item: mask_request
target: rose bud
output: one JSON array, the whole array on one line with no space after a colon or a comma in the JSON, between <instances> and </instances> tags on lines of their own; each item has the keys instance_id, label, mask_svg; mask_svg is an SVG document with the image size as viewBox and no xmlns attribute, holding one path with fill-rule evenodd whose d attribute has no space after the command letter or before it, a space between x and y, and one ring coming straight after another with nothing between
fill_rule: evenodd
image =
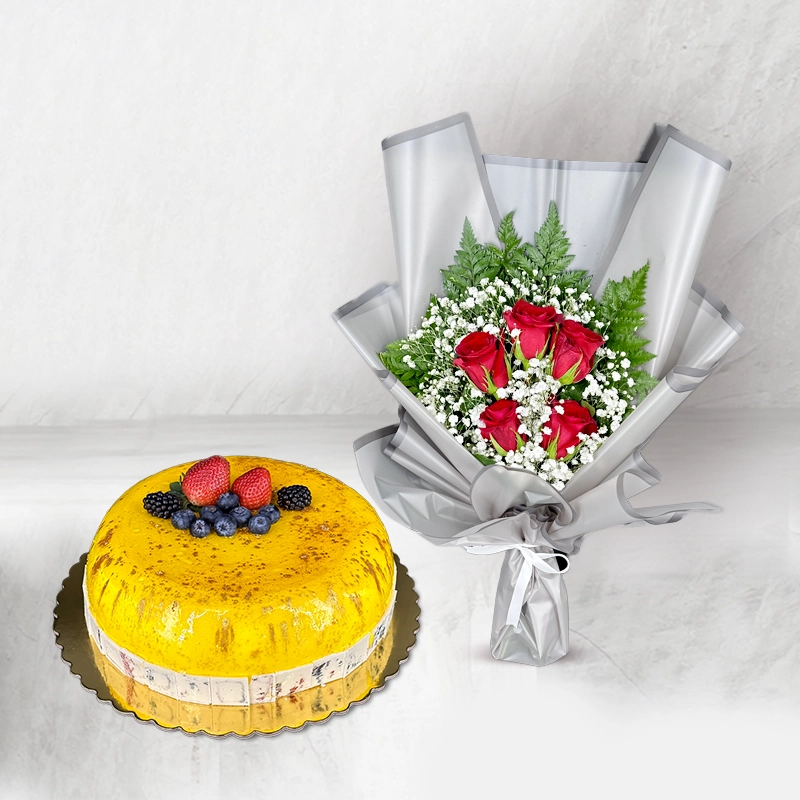
<instances>
[{"instance_id":1,"label":"rose bud","mask_svg":"<svg viewBox=\"0 0 800 800\"><path fill-rule=\"evenodd\" d=\"M595 351L605 342L602 336L573 320L565 320L560 325L554 341L552 375L565 385L579 382L592 370Z\"/></svg>"},{"instance_id":2,"label":"rose bud","mask_svg":"<svg viewBox=\"0 0 800 800\"><path fill-rule=\"evenodd\" d=\"M452 363L464 371L471 382L483 393L495 394L497 389L506 387L509 381L510 370L503 342L495 336L487 332L477 331L466 335L455 348L456 357Z\"/></svg>"},{"instance_id":3,"label":"rose bud","mask_svg":"<svg viewBox=\"0 0 800 800\"><path fill-rule=\"evenodd\" d=\"M546 351L551 333L555 330L557 323L563 319L553 306L540 307L523 300L518 300L514 306L503 314L509 332L520 331L515 343L514 354L527 368L528 361L533 358L541 358Z\"/></svg>"},{"instance_id":4,"label":"rose bud","mask_svg":"<svg viewBox=\"0 0 800 800\"><path fill-rule=\"evenodd\" d=\"M589 411L578 402L573 400L566 400L555 403L547 426L551 430L551 434L544 434L541 445L552 459L563 459L568 455L567 448L580 446L582 440L578 438L578 433L589 434L597 432L598 428L597 424ZM558 412L555 405L560 405L563 409L563 413Z\"/></svg>"},{"instance_id":5,"label":"rose bud","mask_svg":"<svg viewBox=\"0 0 800 800\"><path fill-rule=\"evenodd\" d=\"M502 455L518 449L527 440L527 436L519 434L519 419L517 413L518 402L508 399L501 399L486 407L479 417L484 426L479 429L483 438L491 441L496 450Z\"/></svg>"}]
</instances>

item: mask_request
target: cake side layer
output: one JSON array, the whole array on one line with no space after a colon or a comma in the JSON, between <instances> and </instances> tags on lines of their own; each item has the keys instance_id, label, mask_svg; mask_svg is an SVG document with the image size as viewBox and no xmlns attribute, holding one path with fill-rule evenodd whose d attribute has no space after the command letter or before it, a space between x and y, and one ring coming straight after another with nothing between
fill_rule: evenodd
<instances>
[{"instance_id":1,"label":"cake side layer","mask_svg":"<svg viewBox=\"0 0 800 800\"><path fill-rule=\"evenodd\" d=\"M383 674L392 651L395 623L392 622L384 638L365 662L344 677L313 685L308 689L275 698L274 702L259 702L240 706L199 704L186 699L174 698L154 691L130 678L101 653L92 639L91 647L94 658L118 706L132 711L142 719L153 719L160 725L167 727L179 726L188 731L202 730L214 734L223 734L234 731L245 736L255 730L267 733L274 732L284 727L299 727L311 719L320 721L335 711L343 711L352 703L362 699L383 682Z\"/></svg>"},{"instance_id":2,"label":"cake side layer","mask_svg":"<svg viewBox=\"0 0 800 800\"><path fill-rule=\"evenodd\" d=\"M326 655L312 663L274 673L237 677L218 677L181 673L151 664L115 642L100 628L86 604L84 608L87 630L96 650L95 659L99 664L98 654L125 677L157 694L193 704L238 706L272 702L346 677L368 660L390 630L396 598L396 591L393 587L390 605L376 627L345 651ZM84 595L86 590L84 574Z\"/></svg>"},{"instance_id":3,"label":"cake side layer","mask_svg":"<svg viewBox=\"0 0 800 800\"><path fill-rule=\"evenodd\" d=\"M302 511L286 512L266 535L258 537L241 528L231 539L213 535L199 540L146 513L141 503L147 493L165 489L192 465L186 464L163 471L136 484L114 504L99 527L87 559L86 596L93 617L112 640L149 663L182 673L223 677L239 677L278 672L311 663L328 654L346 651L376 627L391 602L395 564L386 531L373 508L358 493L332 477L300 465L254 457L230 457L232 479L259 465L270 470L275 490L285 485L304 484L312 491L312 505Z\"/></svg>"}]
</instances>

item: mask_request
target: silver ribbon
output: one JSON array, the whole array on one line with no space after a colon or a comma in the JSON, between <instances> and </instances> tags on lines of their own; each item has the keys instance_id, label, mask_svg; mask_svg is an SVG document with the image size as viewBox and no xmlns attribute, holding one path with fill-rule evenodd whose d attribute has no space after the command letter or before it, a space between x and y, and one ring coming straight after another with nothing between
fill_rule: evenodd
<instances>
[{"instance_id":1,"label":"silver ribbon","mask_svg":"<svg viewBox=\"0 0 800 800\"><path fill-rule=\"evenodd\" d=\"M371 497L384 512L437 545L460 546L475 554L505 553L495 602L491 649L496 658L541 666L562 657L568 651L568 606L563 574L586 534L618 525L656 525L676 522L691 511L717 511L718 507L702 502L633 509L629 499L659 482L660 476L643 458L642 449L658 428L696 389L740 336L743 328L722 303L693 279L702 243L730 162L671 127L659 130L645 165L547 161L481 155L469 116L461 114L384 141L384 156L398 267L398 284L381 284L334 312L334 319L400 406L400 424L368 434L354 443L358 468ZM432 293L441 293L440 270L448 265L457 246L463 220L468 216L480 240L492 240L499 215L514 209L516 225L528 240L541 222L551 199L555 199L577 255L575 265L593 274L593 290L597 296L609 278L617 278L649 260L646 333L659 357L647 366L660 382L559 493L532 472L499 465L484 467L439 424L410 391L384 370L377 354L417 325Z\"/></svg>"},{"instance_id":2,"label":"silver ribbon","mask_svg":"<svg viewBox=\"0 0 800 800\"><path fill-rule=\"evenodd\" d=\"M523 567L517 580L513 585L513 592L506 617L506 624L515 628L519 625L524 599L525 592L533 577L534 569L546 574L563 574L569 570L569 561L565 555L560 556L566 563L566 567L562 569L554 567L547 563L546 559L555 559L559 558L558 554L551 552L540 553L534 549L538 546L523 542L491 545L462 544L468 552L474 554L497 554L501 552L512 550L518 551L524 562Z\"/></svg>"}]
</instances>

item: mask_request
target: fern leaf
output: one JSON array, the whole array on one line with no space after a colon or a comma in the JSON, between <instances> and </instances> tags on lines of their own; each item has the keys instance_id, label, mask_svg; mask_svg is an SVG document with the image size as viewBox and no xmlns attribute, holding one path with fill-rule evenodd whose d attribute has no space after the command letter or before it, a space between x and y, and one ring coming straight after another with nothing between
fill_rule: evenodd
<instances>
[{"instance_id":1,"label":"fern leaf","mask_svg":"<svg viewBox=\"0 0 800 800\"><path fill-rule=\"evenodd\" d=\"M442 271L443 286L447 295L452 299L457 300L465 296L468 288L472 286L477 286L484 277L491 280L502 272L502 252L497 248L493 249L477 242L469 220L465 219L460 246L455 255L455 263Z\"/></svg>"},{"instance_id":2,"label":"fern leaf","mask_svg":"<svg viewBox=\"0 0 800 800\"><path fill-rule=\"evenodd\" d=\"M599 312L602 320L609 324L613 324L618 335L634 333L644 319L639 309L644 305L649 262L642 267L620 281L609 280L606 286L599 305Z\"/></svg>"},{"instance_id":3,"label":"fern leaf","mask_svg":"<svg viewBox=\"0 0 800 800\"><path fill-rule=\"evenodd\" d=\"M516 231L513 221L514 212L512 211L503 218L498 229L498 238L503 245L506 251L517 248L521 244L521 240Z\"/></svg>"},{"instance_id":4,"label":"fern leaf","mask_svg":"<svg viewBox=\"0 0 800 800\"><path fill-rule=\"evenodd\" d=\"M527 256L535 268L544 277L557 275L564 272L574 260L574 256L569 254L570 242L561 223L555 203L551 201L546 219L539 230L534 236L534 245L527 244L524 249Z\"/></svg>"}]
</instances>

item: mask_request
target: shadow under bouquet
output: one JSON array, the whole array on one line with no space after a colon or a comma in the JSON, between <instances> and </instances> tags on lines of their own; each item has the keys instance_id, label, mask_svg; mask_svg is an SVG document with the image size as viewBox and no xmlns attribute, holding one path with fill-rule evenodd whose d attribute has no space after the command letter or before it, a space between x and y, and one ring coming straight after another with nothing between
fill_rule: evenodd
<instances>
[{"instance_id":1,"label":"shadow under bouquet","mask_svg":"<svg viewBox=\"0 0 800 800\"><path fill-rule=\"evenodd\" d=\"M437 545L459 546L478 554L505 553L495 604L490 650L496 658L542 666L568 652L568 607L563 575L586 534L618 525L672 523L691 511L717 511L708 502L633 508L629 500L661 479L640 452L659 426L707 376L741 334L741 325L719 301L693 280L700 249L730 162L672 128L656 129L639 163L567 162L482 155L469 117L463 114L387 139L383 146L398 265L398 283L378 285L334 313L335 320L399 404L399 424L365 435L354 444L360 473L373 499L389 515Z\"/></svg>"}]
</instances>

